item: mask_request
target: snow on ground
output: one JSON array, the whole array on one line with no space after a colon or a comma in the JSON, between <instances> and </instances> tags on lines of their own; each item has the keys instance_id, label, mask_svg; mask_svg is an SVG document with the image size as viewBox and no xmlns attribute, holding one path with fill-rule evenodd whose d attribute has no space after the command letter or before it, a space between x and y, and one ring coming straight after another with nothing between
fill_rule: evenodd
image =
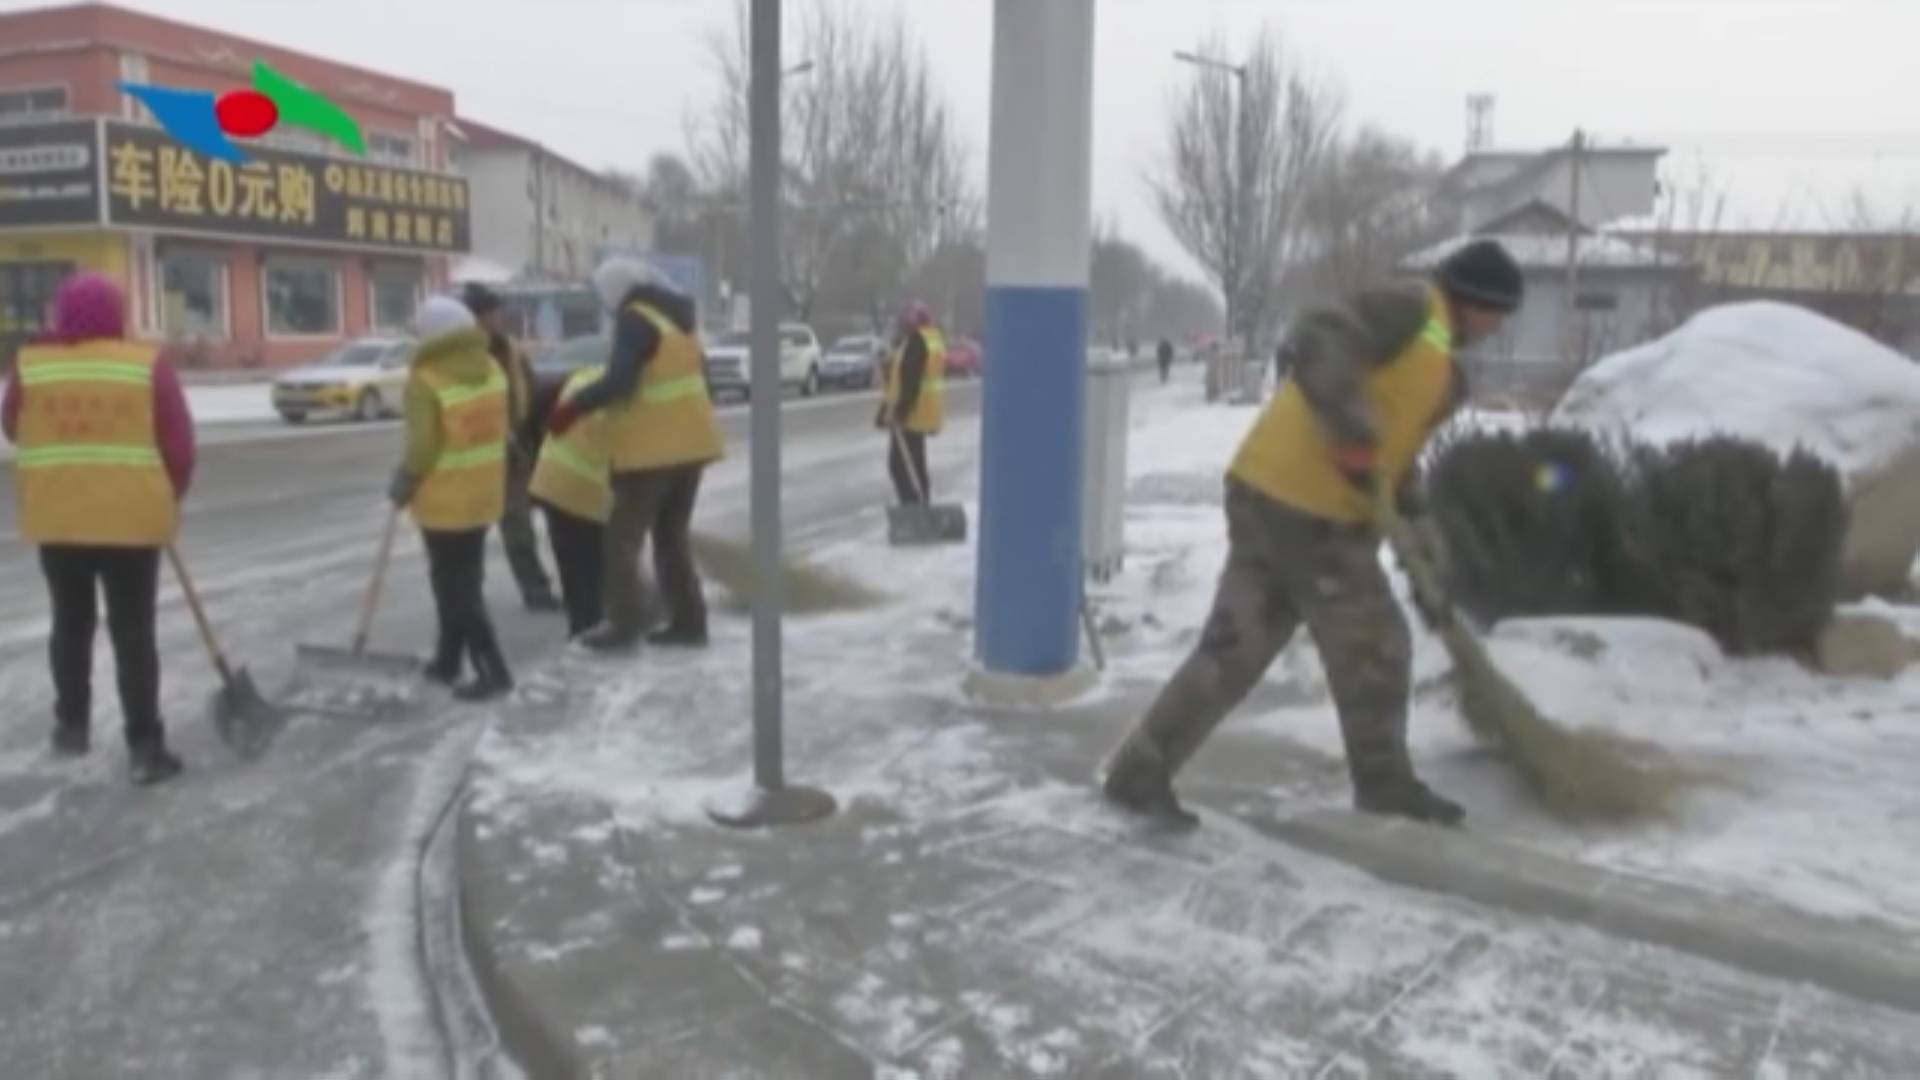
<instances>
[{"instance_id":1,"label":"snow on ground","mask_svg":"<svg viewBox=\"0 0 1920 1080\"><path fill-rule=\"evenodd\" d=\"M1726 780L1697 789L1671 824L1623 831L1577 831L1543 820L1523 799L1476 799L1487 778L1448 696L1417 692L1411 728L1415 752L1434 783L1468 802L1476 826L1602 864L1715 889L1763 894L1810 911L1920 925L1920 846L1912 843L1920 802L1920 676L1890 682L1823 677L1788 659L1727 659L1708 636L1692 628L1650 620L1528 620L1499 627L1492 640L1496 657L1551 716L1648 738ZM1112 628L1126 631L1110 650L1116 676L1165 679L1190 649L1211 602L1215 577L1226 553L1219 503L1221 465L1236 447L1253 410L1216 406L1168 415L1138 429L1130 449L1133 479L1127 523L1128 566L1117 579L1092 593ZM1339 756L1340 739L1316 653L1304 634L1277 660L1266 681L1313 697L1309 702L1236 717L1228 728L1280 738ZM1415 632L1415 689L1435 687L1450 668L1445 650L1410 614ZM1880 604L1874 610L1920 632L1920 610ZM1483 426L1512 424L1511 417L1474 413L1458 421Z\"/></svg>"},{"instance_id":2,"label":"snow on ground","mask_svg":"<svg viewBox=\"0 0 1920 1080\"><path fill-rule=\"evenodd\" d=\"M860 860L908 872L874 874L856 890L886 910L884 944L844 953L858 907L832 892L835 931L825 941L794 908L825 886L786 862L782 840L755 834L716 854L706 808L742 792L750 714L745 621L717 618L712 650L607 678L607 661L575 656L523 683L524 715L483 735L473 805L483 830L524 828L548 810L577 825L561 836L576 866L598 866L633 904L672 888L671 919L661 920L660 954L716 953L730 964L780 964L785 999L875 1059L937 1064L931 1075L1053 1075L1096 1060L1135 1060L1145 1075L1426 1075L1623 1075L1693 1062L1689 1075L1726 1074L1702 1032L1781 1021L1788 1002L1648 949L1402 892L1296 851L1284 855L1235 819L1219 817L1172 855L1112 842L1113 819L1085 789L1098 753L1071 716L996 718L958 707L975 573L972 547L889 549L876 510L815 558L878 586L913 583L881 610L791 620L785 631L786 750L791 781L826 786L857 828ZM1814 729L1838 722L1833 701L1899 698L1886 687L1827 687L1775 664L1729 666L1696 637L1664 626L1629 624L1595 629L1609 649L1585 667L1553 638L1566 628L1529 626L1501 639L1501 659L1528 662L1558 708L1622 699L1683 732L1686 749L1754 751L1785 778L1753 791L1715 792L1667 831L1574 835L1532 816L1526 839L1606 862L1773 892L1828 910L1881 908L1860 876L1875 857L1894 889L1920 887L1890 840L1904 825L1867 820L1868 790L1894 771L1878 720L1827 739L1787 718L1796 693ZM1105 693L1171 674L1204 614L1224 551L1219 505L1222 466L1255 413L1250 408L1202 407L1180 386L1139 400L1130 452L1129 563L1117 579L1094 590L1101 616L1115 621ZM1236 717L1236 736L1339 749L1310 645L1300 640L1268 678L1319 696L1317 701ZM1471 744L1445 709L1422 706L1414 727L1422 767L1462 758ZM1019 1068L984 1071L959 1038L970 1023ZM1758 860L1769 849L1729 827L1737 807L1777 846L1771 879ZM1760 1019L1701 1020L1728 1001L1759 1002ZM1420 637L1419 673L1436 677L1446 665L1432 640ZM662 854L640 866L645 889L622 877L629 849ZM955 1003L938 999L939 979L982 978ZM557 810L586 798L604 817ZM698 835L698 842L675 863L676 837ZM817 998L792 987L843 986ZM1846 831L1873 833L1845 852Z\"/></svg>"},{"instance_id":3,"label":"snow on ground","mask_svg":"<svg viewBox=\"0 0 1920 1080\"><path fill-rule=\"evenodd\" d=\"M1847 327L1805 309L1779 303L1759 302L1709 308L1664 338L1606 357L1579 377L1553 413L1553 420L1658 443L1718 433L1756 440L1784 454L1802 446L1834 464L1848 481L1881 469L1920 439L1920 368L1900 354Z\"/></svg>"}]
</instances>

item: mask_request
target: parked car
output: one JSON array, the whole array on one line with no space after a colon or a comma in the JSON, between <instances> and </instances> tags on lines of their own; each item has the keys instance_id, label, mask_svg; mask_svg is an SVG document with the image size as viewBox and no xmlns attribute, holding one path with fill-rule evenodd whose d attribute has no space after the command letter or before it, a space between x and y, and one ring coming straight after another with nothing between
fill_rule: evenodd
<instances>
[{"instance_id":1,"label":"parked car","mask_svg":"<svg viewBox=\"0 0 1920 1080\"><path fill-rule=\"evenodd\" d=\"M948 342L946 361L946 375L958 378L978 378L982 371L982 354L978 342L973 339L964 337L956 337Z\"/></svg>"},{"instance_id":2,"label":"parked car","mask_svg":"<svg viewBox=\"0 0 1920 1080\"><path fill-rule=\"evenodd\" d=\"M285 421L297 424L319 414L347 415L362 422L399 414L403 403L411 341L398 338L362 338L347 343L312 364L292 369L275 378L271 392L273 407Z\"/></svg>"},{"instance_id":3,"label":"parked car","mask_svg":"<svg viewBox=\"0 0 1920 1080\"><path fill-rule=\"evenodd\" d=\"M885 344L880 338L872 335L850 335L841 338L826 352L822 360L820 382L825 386L872 388L875 384Z\"/></svg>"},{"instance_id":4,"label":"parked car","mask_svg":"<svg viewBox=\"0 0 1920 1080\"><path fill-rule=\"evenodd\" d=\"M797 389L802 396L810 397L818 393L821 385L822 352L817 338L811 328L801 323L783 323L780 328L780 370L782 389ZM733 396L743 400L749 396L749 372L750 332L740 331L717 336L706 348L705 366L710 390L716 397Z\"/></svg>"}]
</instances>

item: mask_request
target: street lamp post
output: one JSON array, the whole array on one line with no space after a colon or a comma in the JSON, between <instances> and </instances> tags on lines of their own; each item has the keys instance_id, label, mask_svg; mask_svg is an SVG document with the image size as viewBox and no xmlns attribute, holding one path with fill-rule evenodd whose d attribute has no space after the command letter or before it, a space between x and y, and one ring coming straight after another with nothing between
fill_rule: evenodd
<instances>
[{"instance_id":1,"label":"street lamp post","mask_svg":"<svg viewBox=\"0 0 1920 1080\"><path fill-rule=\"evenodd\" d=\"M750 512L755 574L753 609L753 785L742 802L708 806L709 815L722 826L747 827L806 822L832 814L836 802L824 791L786 783L783 766L782 615L784 574L781 559L779 324L782 306L778 259L780 188L780 0L753 0L751 11L749 211L751 313Z\"/></svg>"},{"instance_id":2,"label":"street lamp post","mask_svg":"<svg viewBox=\"0 0 1920 1080\"><path fill-rule=\"evenodd\" d=\"M1245 317L1241 295L1247 288L1246 229L1250 215L1248 201L1252 187L1246 107L1246 65L1231 63L1183 50L1173 52L1175 60L1203 68L1227 72L1234 77L1235 98L1231 156L1235 161L1230 202L1232 217L1228 234L1234 250L1233 262L1238 272L1233 293L1225 296L1228 312L1228 333L1231 337L1239 319ZM1253 354L1254 326L1244 326L1245 341L1249 359Z\"/></svg>"}]
</instances>

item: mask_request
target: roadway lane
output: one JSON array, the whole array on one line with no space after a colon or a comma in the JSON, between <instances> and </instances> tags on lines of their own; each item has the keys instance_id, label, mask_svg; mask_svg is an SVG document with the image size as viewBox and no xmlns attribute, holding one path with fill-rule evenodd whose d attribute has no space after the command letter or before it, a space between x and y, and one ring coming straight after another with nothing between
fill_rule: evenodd
<instances>
[{"instance_id":1,"label":"roadway lane","mask_svg":"<svg viewBox=\"0 0 1920 1080\"><path fill-rule=\"evenodd\" d=\"M0 468L0 750L0 1045L7 1053L6 1075L50 1077L429 1077L445 1072L421 989L413 896L423 794L457 768L485 713L439 702L411 718L376 722L314 716L298 718L267 758L248 766L231 762L201 719L214 682L176 588L163 590L160 621L166 715L189 774L176 784L137 792L126 785L110 653L103 639L96 653L93 757L81 763L54 762L44 750L52 699L45 668L46 603L33 551L15 535L11 469ZM383 518L385 481L399 451L395 426L304 428L297 436L207 445L183 524L182 548L230 650L272 694L290 674L295 641L346 641ZM888 494L870 394L785 403L783 486L791 547L813 535L879 521ZM419 543L410 529L399 545L371 647L418 654L431 642L432 618ZM747 496L745 410L724 411L730 457L708 473L697 525L724 535L745 536ZM563 644L559 618L523 614L495 542L488 591L507 651L522 674ZM977 386L957 383L949 390L950 430L933 448L949 474L970 467L977 444Z\"/></svg>"}]
</instances>

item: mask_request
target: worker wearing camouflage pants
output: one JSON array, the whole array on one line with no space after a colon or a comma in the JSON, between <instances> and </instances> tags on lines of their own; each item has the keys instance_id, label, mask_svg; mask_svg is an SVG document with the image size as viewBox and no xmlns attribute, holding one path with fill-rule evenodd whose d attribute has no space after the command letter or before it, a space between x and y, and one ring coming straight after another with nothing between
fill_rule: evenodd
<instances>
[{"instance_id":1,"label":"worker wearing camouflage pants","mask_svg":"<svg viewBox=\"0 0 1920 1080\"><path fill-rule=\"evenodd\" d=\"M1414 775L1407 744L1411 655L1409 630L1380 561L1375 502L1388 491L1407 497L1414 465L1429 436L1461 400L1465 388L1452 349L1491 334L1521 300L1520 270L1498 244L1479 240L1446 259L1431 286L1419 291L1376 291L1302 316L1286 347L1294 368L1245 439L1227 475L1225 504L1230 549L1211 612L1196 647L1111 759L1103 785L1107 798L1125 808L1186 827L1198 822L1175 798L1170 781L1229 712L1243 700L1304 623L1319 649L1341 726L1357 809L1452 826L1463 818L1463 808L1431 791Z\"/></svg>"}]
</instances>

